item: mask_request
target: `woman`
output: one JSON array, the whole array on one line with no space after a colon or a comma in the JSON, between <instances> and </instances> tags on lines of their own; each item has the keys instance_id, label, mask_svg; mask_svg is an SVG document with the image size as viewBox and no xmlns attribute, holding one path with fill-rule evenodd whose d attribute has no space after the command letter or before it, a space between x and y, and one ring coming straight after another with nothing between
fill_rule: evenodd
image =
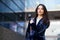
<instances>
[{"instance_id":1,"label":"woman","mask_svg":"<svg viewBox=\"0 0 60 40\"><path fill-rule=\"evenodd\" d=\"M30 20L28 26L26 34L26 40L45 40L45 32L48 27L49 27L50 23L48 16L48 13L46 8L43 4L39 4L36 9L36 17L35 18Z\"/></svg>"}]
</instances>

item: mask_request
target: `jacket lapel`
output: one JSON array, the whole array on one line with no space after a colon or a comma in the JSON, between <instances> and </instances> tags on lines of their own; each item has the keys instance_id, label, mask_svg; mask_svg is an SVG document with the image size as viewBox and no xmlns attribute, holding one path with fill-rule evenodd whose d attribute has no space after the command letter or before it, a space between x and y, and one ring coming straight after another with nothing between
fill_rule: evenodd
<instances>
[{"instance_id":1,"label":"jacket lapel","mask_svg":"<svg viewBox=\"0 0 60 40\"><path fill-rule=\"evenodd\" d=\"M39 26L37 25L42 24L42 19L44 18L41 18L36 26Z\"/></svg>"}]
</instances>

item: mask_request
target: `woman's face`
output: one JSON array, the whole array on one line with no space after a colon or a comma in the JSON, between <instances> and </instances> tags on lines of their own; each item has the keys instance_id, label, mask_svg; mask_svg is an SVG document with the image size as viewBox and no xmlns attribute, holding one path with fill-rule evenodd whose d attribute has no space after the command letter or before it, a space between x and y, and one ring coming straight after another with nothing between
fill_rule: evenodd
<instances>
[{"instance_id":1,"label":"woman's face","mask_svg":"<svg viewBox=\"0 0 60 40\"><path fill-rule=\"evenodd\" d=\"M43 6L40 5L37 10L38 15L43 15L44 11Z\"/></svg>"}]
</instances>

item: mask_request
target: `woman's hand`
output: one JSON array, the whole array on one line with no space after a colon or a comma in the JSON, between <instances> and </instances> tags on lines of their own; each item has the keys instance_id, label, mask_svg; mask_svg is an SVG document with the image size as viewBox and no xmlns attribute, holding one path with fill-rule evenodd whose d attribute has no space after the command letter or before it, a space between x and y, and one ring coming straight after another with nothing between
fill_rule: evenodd
<instances>
[{"instance_id":1,"label":"woman's hand","mask_svg":"<svg viewBox=\"0 0 60 40\"><path fill-rule=\"evenodd\" d=\"M31 24L35 21L32 20L34 19L30 20L30 24Z\"/></svg>"}]
</instances>

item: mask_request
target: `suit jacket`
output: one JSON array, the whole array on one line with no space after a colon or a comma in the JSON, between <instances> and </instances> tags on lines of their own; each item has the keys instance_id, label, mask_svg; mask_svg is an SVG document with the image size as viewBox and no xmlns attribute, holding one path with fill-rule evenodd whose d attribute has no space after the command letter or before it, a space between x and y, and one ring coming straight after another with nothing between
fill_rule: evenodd
<instances>
[{"instance_id":1,"label":"suit jacket","mask_svg":"<svg viewBox=\"0 0 60 40\"><path fill-rule=\"evenodd\" d=\"M36 18L34 18L34 21L31 25L29 21L28 27L26 33L26 40L45 40L45 31L49 26L48 25L50 24L44 24L43 22L43 18L41 18L41 21L40 19L37 25L36 24ZM32 27L32 30L30 32L30 27Z\"/></svg>"}]
</instances>

